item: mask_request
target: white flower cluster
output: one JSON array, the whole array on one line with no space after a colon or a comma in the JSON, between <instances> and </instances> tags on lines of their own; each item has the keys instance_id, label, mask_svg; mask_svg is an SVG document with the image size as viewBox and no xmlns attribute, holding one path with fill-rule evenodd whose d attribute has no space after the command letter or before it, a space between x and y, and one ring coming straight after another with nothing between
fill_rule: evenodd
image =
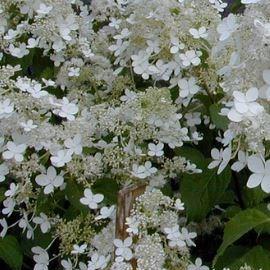
<instances>
[{"instance_id":1,"label":"white flower cluster","mask_svg":"<svg viewBox=\"0 0 270 270\"><path fill-rule=\"evenodd\" d=\"M219 167L218 171L219 173L227 166L231 159L238 155L238 161L234 162L231 167L234 171L238 172L242 170L247 166L252 173L249 178L247 184L249 188L260 186L264 192L270 193L270 176L268 166L269 150L268 143L270 136L270 127L269 125L270 113L268 105L269 97L270 76L269 47L269 20L270 10L268 1L260 0L262 1L242 1L243 4L255 4L253 5L247 5L243 15L238 16L231 14L218 25L219 41L213 46L211 60L215 65L218 73L222 78L220 85L224 92L224 96L220 102L224 105L220 114L227 116L229 120L228 128L224 133L224 138L218 140L223 144L224 149L219 150L213 148L212 153L213 162L209 164L209 168Z\"/></svg>"},{"instance_id":2,"label":"white flower cluster","mask_svg":"<svg viewBox=\"0 0 270 270\"><path fill-rule=\"evenodd\" d=\"M128 227L127 231L131 237L126 239L134 239L133 247L134 251L133 257L137 259L137 266L139 270L168 269L173 265L177 265L184 268L188 266L189 262L189 246L196 246L193 240L197 235L195 232L189 232L187 228L184 226L186 222L183 220L180 221L180 212L184 210L184 205L179 198L175 200L167 196L163 195L161 191L157 189L153 189L146 192L135 200L136 202L129 218L127 218L126 223ZM129 249L129 257L124 259L131 259L132 257L131 242L128 247ZM181 231L178 224L182 223Z\"/></svg>"},{"instance_id":3,"label":"white flower cluster","mask_svg":"<svg viewBox=\"0 0 270 270\"><path fill-rule=\"evenodd\" d=\"M133 269L132 263L135 259L138 270L171 269L208 270L199 257L192 264L190 253L191 247L195 247L196 234L187 224L184 214L184 203L179 199L173 199L163 194L160 189L169 185L173 179L180 179L183 174L198 174L203 170L181 152L183 146L198 146L204 139L204 129L211 130L216 127L213 118L209 113L209 100L222 106L221 114L229 119L229 125L217 139L225 148L220 150L214 148L211 153L213 160L208 166L211 170L217 166L219 175L238 154L238 159L231 168L238 172L247 166L252 173L247 183L248 187L252 188L260 185L264 191L270 192L270 175L269 150L266 143L270 138L270 113L268 103L270 96L270 68L269 57L270 29L269 24L270 8L266 0L256 1L241 0L243 4L249 4L242 16L231 15L223 19L220 14L228 5L220 0L93 0L86 4L79 0L0 0L0 182L4 189L0 237L5 237L11 228L17 225L27 239L33 240L41 233L50 235L52 242L32 247L34 269L48 270L52 261L61 257L62 268L66 270ZM120 188L132 184L147 184L147 192L138 198L127 222L129 236L125 239L115 239L115 229L116 195ZM57 255L49 249L56 246L60 249Z\"/></svg>"}]
</instances>

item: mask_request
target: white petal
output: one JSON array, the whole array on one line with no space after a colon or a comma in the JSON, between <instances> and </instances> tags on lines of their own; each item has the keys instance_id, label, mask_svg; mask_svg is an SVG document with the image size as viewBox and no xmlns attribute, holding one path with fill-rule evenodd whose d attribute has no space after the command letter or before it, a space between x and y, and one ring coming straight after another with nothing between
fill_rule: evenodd
<instances>
[{"instance_id":1,"label":"white petal","mask_svg":"<svg viewBox=\"0 0 270 270\"><path fill-rule=\"evenodd\" d=\"M228 161L231 159L231 147L230 146L226 148L222 153L222 157L225 162L225 160Z\"/></svg>"},{"instance_id":2,"label":"white petal","mask_svg":"<svg viewBox=\"0 0 270 270\"><path fill-rule=\"evenodd\" d=\"M114 245L119 248L123 247L123 242L119 239L115 239L114 241Z\"/></svg>"},{"instance_id":3,"label":"white petal","mask_svg":"<svg viewBox=\"0 0 270 270\"><path fill-rule=\"evenodd\" d=\"M234 98L238 101L240 102L244 102L245 100L245 96L242 92L236 91L234 91L233 94Z\"/></svg>"},{"instance_id":4,"label":"white petal","mask_svg":"<svg viewBox=\"0 0 270 270\"><path fill-rule=\"evenodd\" d=\"M260 157L256 155L251 155L253 156L248 157L247 161L249 170L252 172L257 173L264 173L265 169L265 167L263 161Z\"/></svg>"},{"instance_id":5,"label":"white petal","mask_svg":"<svg viewBox=\"0 0 270 270\"><path fill-rule=\"evenodd\" d=\"M58 176L54 179L53 184L55 187L59 187L63 184L64 180L64 178L60 175Z\"/></svg>"},{"instance_id":6,"label":"white petal","mask_svg":"<svg viewBox=\"0 0 270 270\"><path fill-rule=\"evenodd\" d=\"M3 153L3 158L6 159L12 159L14 155L11 151L6 151L4 152Z\"/></svg>"},{"instance_id":7,"label":"white petal","mask_svg":"<svg viewBox=\"0 0 270 270\"><path fill-rule=\"evenodd\" d=\"M49 184L50 182L47 176L48 175L40 174L42 175L38 175L35 179L36 183L41 186L45 186Z\"/></svg>"},{"instance_id":8,"label":"white petal","mask_svg":"<svg viewBox=\"0 0 270 270\"><path fill-rule=\"evenodd\" d=\"M258 89L254 87L252 88L251 88L247 91L246 96L247 101L249 102L257 100L258 96Z\"/></svg>"},{"instance_id":9,"label":"white petal","mask_svg":"<svg viewBox=\"0 0 270 270\"><path fill-rule=\"evenodd\" d=\"M93 200L97 203L99 203L104 199L104 195L100 194L97 194L93 196Z\"/></svg>"},{"instance_id":10,"label":"white petal","mask_svg":"<svg viewBox=\"0 0 270 270\"><path fill-rule=\"evenodd\" d=\"M225 160L223 161L222 161L218 169L217 174L219 175L225 168L228 164L229 161L227 160L228 161Z\"/></svg>"},{"instance_id":11,"label":"white petal","mask_svg":"<svg viewBox=\"0 0 270 270\"><path fill-rule=\"evenodd\" d=\"M91 209L97 209L98 207L97 203L93 201L91 201L88 203L88 207Z\"/></svg>"},{"instance_id":12,"label":"white petal","mask_svg":"<svg viewBox=\"0 0 270 270\"><path fill-rule=\"evenodd\" d=\"M93 197L93 193L92 193L91 189L88 188L84 190L84 194L86 198L92 198Z\"/></svg>"},{"instance_id":13,"label":"white petal","mask_svg":"<svg viewBox=\"0 0 270 270\"><path fill-rule=\"evenodd\" d=\"M270 85L270 70L268 69L269 70L264 70L263 73L263 78L265 82L269 85Z\"/></svg>"},{"instance_id":14,"label":"white petal","mask_svg":"<svg viewBox=\"0 0 270 270\"><path fill-rule=\"evenodd\" d=\"M171 46L170 52L173 54L177 53L179 49L177 46L173 46L172 48Z\"/></svg>"},{"instance_id":15,"label":"white petal","mask_svg":"<svg viewBox=\"0 0 270 270\"><path fill-rule=\"evenodd\" d=\"M266 192L266 193L270 193L270 175L265 175L262 180L261 185L262 190Z\"/></svg>"},{"instance_id":16,"label":"white petal","mask_svg":"<svg viewBox=\"0 0 270 270\"><path fill-rule=\"evenodd\" d=\"M228 114L228 118L232 121L237 122L241 122L243 120L243 116L235 110L233 109L231 109Z\"/></svg>"},{"instance_id":17,"label":"white petal","mask_svg":"<svg viewBox=\"0 0 270 270\"><path fill-rule=\"evenodd\" d=\"M231 167L232 170L238 172L240 172L245 166L245 164L239 161L236 161Z\"/></svg>"},{"instance_id":18,"label":"white petal","mask_svg":"<svg viewBox=\"0 0 270 270\"><path fill-rule=\"evenodd\" d=\"M212 169L216 167L220 164L220 161L213 161L208 165L208 169Z\"/></svg>"},{"instance_id":19,"label":"white petal","mask_svg":"<svg viewBox=\"0 0 270 270\"><path fill-rule=\"evenodd\" d=\"M127 247L131 246L132 244L132 239L133 238L129 237L125 239L124 242L124 246Z\"/></svg>"},{"instance_id":20,"label":"white petal","mask_svg":"<svg viewBox=\"0 0 270 270\"><path fill-rule=\"evenodd\" d=\"M47 171L47 174L50 179L51 180L52 180L56 177L57 173L55 168L52 166L50 166Z\"/></svg>"},{"instance_id":21,"label":"white petal","mask_svg":"<svg viewBox=\"0 0 270 270\"><path fill-rule=\"evenodd\" d=\"M54 188L52 184L50 184L46 186L44 190L44 193L47 194L52 193L54 190Z\"/></svg>"},{"instance_id":22,"label":"white petal","mask_svg":"<svg viewBox=\"0 0 270 270\"><path fill-rule=\"evenodd\" d=\"M220 158L220 153L218 149L215 148L211 150L211 157L216 160L219 160Z\"/></svg>"},{"instance_id":23,"label":"white petal","mask_svg":"<svg viewBox=\"0 0 270 270\"><path fill-rule=\"evenodd\" d=\"M247 183L247 187L252 188L256 187L260 185L264 175L262 174L252 174L249 178Z\"/></svg>"},{"instance_id":24,"label":"white petal","mask_svg":"<svg viewBox=\"0 0 270 270\"><path fill-rule=\"evenodd\" d=\"M84 197L80 199L80 202L84 205L88 205L89 203L89 199L88 198L84 198Z\"/></svg>"},{"instance_id":25,"label":"white petal","mask_svg":"<svg viewBox=\"0 0 270 270\"><path fill-rule=\"evenodd\" d=\"M244 113L248 112L249 108L249 104L247 103L235 101L234 103L236 111L238 111L240 113Z\"/></svg>"}]
</instances>

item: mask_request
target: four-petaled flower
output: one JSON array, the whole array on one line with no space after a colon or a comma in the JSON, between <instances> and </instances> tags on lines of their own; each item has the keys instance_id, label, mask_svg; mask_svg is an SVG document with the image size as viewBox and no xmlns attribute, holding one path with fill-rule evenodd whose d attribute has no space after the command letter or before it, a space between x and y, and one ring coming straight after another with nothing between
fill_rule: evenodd
<instances>
[{"instance_id":1,"label":"four-petaled flower","mask_svg":"<svg viewBox=\"0 0 270 270\"><path fill-rule=\"evenodd\" d=\"M63 185L64 181L64 179L62 174L61 172L58 176L56 169L52 166L51 166L47 169L47 173L45 174L41 174L36 177L35 180L37 184L43 187L45 187L44 190L44 194L49 194L53 192L55 188L57 188Z\"/></svg>"},{"instance_id":2,"label":"four-petaled flower","mask_svg":"<svg viewBox=\"0 0 270 270\"><path fill-rule=\"evenodd\" d=\"M178 81L178 85L180 90L179 91L179 96L182 98L188 97L190 95L194 95L199 92L200 88L196 83L197 83L196 79L193 77L192 77L188 79L185 78L181 79Z\"/></svg>"},{"instance_id":3,"label":"four-petaled flower","mask_svg":"<svg viewBox=\"0 0 270 270\"><path fill-rule=\"evenodd\" d=\"M225 168L228 164L231 158L231 146L228 146L227 148L219 150L215 148L211 150L211 155L214 160L207 166L209 167L207 168L212 169L219 166L217 173L218 174L220 174Z\"/></svg>"},{"instance_id":4,"label":"four-petaled flower","mask_svg":"<svg viewBox=\"0 0 270 270\"><path fill-rule=\"evenodd\" d=\"M163 156L164 152L163 150L164 146L164 144L160 142L158 144L150 143L148 145L149 150L148 153L149 156L155 156L159 157Z\"/></svg>"},{"instance_id":5,"label":"four-petaled flower","mask_svg":"<svg viewBox=\"0 0 270 270\"><path fill-rule=\"evenodd\" d=\"M84 197L80 199L80 201L83 205L87 205L90 209L97 209L98 207L98 203L99 203L104 200L104 195L100 194L93 194L91 190L92 189L86 188L84 191Z\"/></svg>"},{"instance_id":6,"label":"four-petaled flower","mask_svg":"<svg viewBox=\"0 0 270 270\"><path fill-rule=\"evenodd\" d=\"M22 126L25 132L28 132L32 130L33 129L38 128L36 127L38 126L33 124L33 120L29 120L26 122L21 122L21 126Z\"/></svg>"},{"instance_id":7,"label":"four-petaled flower","mask_svg":"<svg viewBox=\"0 0 270 270\"><path fill-rule=\"evenodd\" d=\"M80 73L80 68L79 67L75 68L76 67L70 67L69 69L68 76L71 77L79 77Z\"/></svg>"},{"instance_id":8,"label":"four-petaled flower","mask_svg":"<svg viewBox=\"0 0 270 270\"><path fill-rule=\"evenodd\" d=\"M72 249L71 254L76 254L74 255L78 254L82 254L86 251L87 247L87 244L78 245L76 244L74 245L73 246L73 251Z\"/></svg>"},{"instance_id":9,"label":"four-petaled flower","mask_svg":"<svg viewBox=\"0 0 270 270\"><path fill-rule=\"evenodd\" d=\"M185 209L184 207L184 203L179 199L176 199L175 203L175 207L176 209L181 211Z\"/></svg>"},{"instance_id":10,"label":"four-petaled flower","mask_svg":"<svg viewBox=\"0 0 270 270\"><path fill-rule=\"evenodd\" d=\"M14 197L16 194L18 190L18 185L14 184L16 183L11 183L8 190L5 192L5 196L8 197Z\"/></svg>"},{"instance_id":11,"label":"four-petaled flower","mask_svg":"<svg viewBox=\"0 0 270 270\"><path fill-rule=\"evenodd\" d=\"M174 225L176 226L165 228L164 227L164 232L165 232L169 241L169 246L171 247L175 247L177 246L181 248L187 246L183 238L182 240L181 234L179 230L179 225Z\"/></svg>"},{"instance_id":12,"label":"four-petaled flower","mask_svg":"<svg viewBox=\"0 0 270 270\"><path fill-rule=\"evenodd\" d=\"M123 258L127 261L128 261L133 257L132 252L133 251L129 248L132 246L132 237L128 237L123 241L119 239L115 239L114 242L114 244L116 248L115 252L116 256L119 256Z\"/></svg>"},{"instance_id":13,"label":"four-petaled flower","mask_svg":"<svg viewBox=\"0 0 270 270\"><path fill-rule=\"evenodd\" d=\"M64 141L64 145L68 148L71 154L76 153L74 154L80 155L82 152L82 148L83 150L82 144L81 135L77 134L78 135L75 135L73 139L71 138L67 139Z\"/></svg>"},{"instance_id":14,"label":"four-petaled flower","mask_svg":"<svg viewBox=\"0 0 270 270\"><path fill-rule=\"evenodd\" d=\"M187 232L189 231L185 228L182 228L181 231L181 239L185 241L186 242L188 246L196 246L196 244L191 240L195 238L196 238L197 234L198 233L192 232Z\"/></svg>"},{"instance_id":15,"label":"four-petaled flower","mask_svg":"<svg viewBox=\"0 0 270 270\"><path fill-rule=\"evenodd\" d=\"M265 108L255 101L258 99L258 89L254 87L249 89L246 93L238 92L240 91L235 91L233 92L234 100L234 107L229 111L228 116L228 117L231 121L238 122L242 121L245 117L254 117L261 113L264 109Z\"/></svg>"},{"instance_id":16,"label":"four-petaled flower","mask_svg":"<svg viewBox=\"0 0 270 270\"><path fill-rule=\"evenodd\" d=\"M65 97L64 97L59 105L58 103L54 104L60 107L60 109L54 109L53 112L54 113L64 118L66 118L70 121L71 121L75 120L75 116L78 112L79 111L78 107L75 103L71 102Z\"/></svg>"},{"instance_id":17,"label":"four-petaled flower","mask_svg":"<svg viewBox=\"0 0 270 270\"><path fill-rule=\"evenodd\" d=\"M49 13L53 8L52 6L48 6L43 3L42 2L39 6L39 8L35 11L39 14L45 15Z\"/></svg>"},{"instance_id":18,"label":"four-petaled flower","mask_svg":"<svg viewBox=\"0 0 270 270\"><path fill-rule=\"evenodd\" d=\"M193 37L194 38L196 39L205 38L208 36L207 30L204 26L202 27L198 28L200 29L191 28L189 31L190 33Z\"/></svg>"},{"instance_id":19,"label":"four-petaled flower","mask_svg":"<svg viewBox=\"0 0 270 270\"><path fill-rule=\"evenodd\" d=\"M50 230L51 226L51 225L46 214L42 213L41 212L39 218L38 216L33 218L33 222L36 224L40 225L40 230L41 228L42 233L46 233Z\"/></svg>"},{"instance_id":20,"label":"four-petaled flower","mask_svg":"<svg viewBox=\"0 0 270 270\"><path fill-rule=\"evenodd\" d=\"M4 101L0 101L0 119L4 118L8 118L12 113L14 110L14 104L9 100L11 99L5 99Z\"/></svg>"},{"instance_id":21,"label":"four-petaled flower","mask_svg":"<svg viewBox=\"0 0 270 270\"><path fill-rule=\"evenodd\" d=\"M223 41L229 38L232 34L233 33L237 30L238 26L237 22L236 21L236 17L234 14L230 14L228 17L224 18L220 24L218 25L217 30L217 31L220 35L219 40L222 41Z\"/></svg>"},{"instance_id":22,"label":"four-petaled flower","mask_svg":"<svg viewBox=\"0 0 270 270\"><path fill-rule=\"evenodd\" d=\"M188 270L209 270L209 267L202 265L202 260L199 258L196 259L194 264L190 264L187 269ZM223 269L225 270L225 268Z\"/></svg>"},{"instance_id":23,"label":"four-petaled flower","mask_svg":"<svg viewBox=\"0 0 270 270\"><path fill-rule=\"evenodd\" d=\"M48 270L49 260L49 256L46 250L38 246L34 247L31 250L35 255L34 254L33 258L36 263L34 267L34 270Z\"/></svg>"},{"instance_id":24,"label":"four-petaled flower","mask_svg":"<svg viewBox=\"0 0 270 270\"><path fill-rule=\"evenodd\" d=\"M102 255L98 255L98 253L94 253L91 257L91 259L92 260L88 261L88 266L87 270L94 270L103 269L107 266L109 257L106 258L106 257Z\"/></svg>"},{"instance_id":25,"label":"four-petaled flower","mask_svg":"<svg viewBox=\"0 0 270 270\"><path fill-rule=\"evenodd\" d=\"M61 260L61 264L65 270L73 270L72 260L71 262L70 258L66 259L68 260Z\"/></svg>"},{"instance_id":26,"label":"four-petaled flower","mask_svg":"<svg viewBox=\"0 0 270 270\"><path fill-rule=\"evenodd\" d=\"M23 161L23 156L25 151L27 147L27 145L25 144L16 144L15 142L9 141L6 146L7 148L8 149L4 152L3 153L3 158L6 159L15 159L15 161L19 162Z\"/></svg>"},{"instance_id":27,"label":"four-petaled flower","mask_svg":"<svg viewBox=\"0 0 270 270\"><path fill-rule=\"evenodd\" d=\"M142 165L138 166L137 164L133 164L133 168L132 175L139 178L143 179L157 172L157 168L153 167L150 161L146 161L144 165Z\"/></svg>"},{"instance_id":28,"label":"four-petaled flower","mask_svg":"<svg viewBox=\"0 0 270 270\"><path fill-rule=\"evenodd\" d=\"M58 168L63 167L64 165L72 160L72 151L70 150L65 149L63 150L59 150L56 154L56 155L51 156L50 160L51 160L53 166L57 167Z\"/></svg>"},{"instance_id":29,"label":"four-petaled flower","mask_svg":"<svg viewBox=\"0 0 270 270\"><path fill-rule=\"evenodd\" d=\"M115 206L114 205L110 207L102 207L100 210L100 214L94 219L97 220L109 218L114 214L115 210Z\"/></svg>"},{"instance_id":30,"label":"four-petaled flower","mask_svg":"<svg viewBox=\"0 0 270 270\"><path fill-rule=\"evenodd\" d=\"M187 67L191 65L197 66L200 65L201 61L200 56L203 54L199 51L197 52L194 50L189 50L184 53L180 54L180 58L184 67Z\"/></svg>"}]
</instances>

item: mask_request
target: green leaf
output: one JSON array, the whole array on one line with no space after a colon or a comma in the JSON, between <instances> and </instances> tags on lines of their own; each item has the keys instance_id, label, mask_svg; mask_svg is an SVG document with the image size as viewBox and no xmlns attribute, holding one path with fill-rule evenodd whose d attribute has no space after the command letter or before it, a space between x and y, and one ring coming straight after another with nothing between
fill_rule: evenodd
<instances>
[{"instance_id":1,"label":"green leaf","mask_svg":"<svg viewBox=\"0 0 270 270\"><path fill-rule=\"evenodd\" d=\"M243 195L245 203L245 205L249 208L253 208L260 204L265 198L269 197L269 194L268 194L263 191L262 191L261 187L252 188L252 189L249 188L245 186L243 189Z\"/></svg>"},{"instance_id":2,"label":"green leaf","mask_svg":"<svg viewBox=\"0 0 270 270\"><path fill-rule=\"evenodd\" d=\"M269 269L270 264L270 260L269 251L264 249L260 246L257 246L251 249L246 247L238 246L233 246L229 248L228 248L224 254L224 255L220 257L216 265L215 269L220 270L224 269L225 267L230 269L231 270L239 270L240 267L246 264L254 269Z\"/></svg>"},{"instance_id":3,"label":"green leaf","mask_svg":"<svg viewBox=\"0 0 270 270\"><path fill-rule=\"evenodd\" d=\"M108 204L116 204L117 200L117 194L119 189L119 185L117 184L115 180L111 179L101 179L97 181L96 181L92 188L93 193L99 193L104 195L104 199L103 203Z\"/></svg>"},{"instance_id":4,"label":"green leaf","mask_svg":"<svg viewBox=\"0 0 270 270\"><path fill-rule=\"evenodd\" d=\"M84 208L82 204L80 202L80 198L84 197L83 196L84 188L78 184L75 180L71 179L70 178L67 182L67 185L65 191L68 199L71 205L75 207L76 209L81 210Z\"/></svg>"},{"instance_id":5,"label":"green leaf","mask_svg":"<svg viewBox=\"0 0 270 270\"><path fill-rule=\"evenodd\" d=\"M221 106L217 104L213 104L209 107L210 115L211 119L214 125L219 129L226 130L228 126L229 121L228 118L219 114L221 109Z\"/></svg>"},{"instance_id":6,"label":"green leaf","mask_svg":"<svg viewBox=\"0 0 270 270\"><path fill-rule=\"evenodd\" d=\"M226 267L230 267L228 266L231 265L236 261L247 253L250 249L250 248L242 246L231 246L226 250L222 256L220 256L215 265L215 268L216 270L223 269ZM236 269L239 270L239 269L240 268Z\"/></svg>"},{"instance_id":7,"label":"green leaf","mask_svg":"<svg viewBox=\"0 0 270 270\"><path fill-rule=\"evenodd\" d=\"M4 201L6 197L4 194L6 190L5 188L1 187L0 190L0 203Z\"/></svg>"},{"instance_id":8,"label":"green leaf","mask_svg":"<svg viewBox=\"0 0 270 270\"><path fill-rule=\"evenodd\" d=\"M214 264L216 263L218 258L222 255L223 255L226 249L237 240L249 231L254 228L258 226L266 223L270 223L270 218L262 212L256 209L248 209L243 211L242 211L234 216L225 226L224 232L223 241L222 245L218 248L217 254L214 260Z\"/></svg>"},{"instance_id":9,"label":"green leaf","mask_svg":"<svg viewBox=\"0 0 270 270\"><path fill-rule=\"evenodd\" d=\"M227 168L219 175L216 174L216 170L211 170L207 169L208 161L204 159L204 166L202 162L200 167L204 172L197 174L184 174L181 184L181 192L187 211L188 219L192 221L200 221L207 216L207 215L215 205L223 201L224 195L231 180L231 172L229 168Z\"/></svg>"},{"instance_id":10,"label":"green leaf","mask_svg":"<svg viewBox=\"0 0 270 270\"><path fill-rule=\"evenodd\" d=\"M21 248L17 240L14 236L8 235L5 237L6 238L0 239L0 257L10 268L14 270L18 270L21 269L22 264L23 260L23 257Z\"/></svg>"},{"instance_id":11,"label":"green leaf","mask_svg":"<svg viewBox=\"0 0 270 270\"><path fill-rule=\"evenodd\" d=\"M270 234L270 228L268 224L264 224L257 226L255 229L255 231L259 234L265 233ZM256 209L262 212L270 218L270 211L268 209L267 204L263 203L265 204L261 204L256 207Z\"/></svg>"}]
</instances>

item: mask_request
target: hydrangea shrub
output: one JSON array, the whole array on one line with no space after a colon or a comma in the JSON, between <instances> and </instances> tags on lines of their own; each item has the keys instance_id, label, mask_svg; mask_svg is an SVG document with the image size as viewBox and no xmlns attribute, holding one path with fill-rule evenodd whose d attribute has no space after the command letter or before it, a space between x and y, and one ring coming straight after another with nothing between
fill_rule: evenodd
<instances>
[{"instance_id":1,"label":"hydrangea shrub","mask_svg":"<svg viewBox=\"0 0 270 270\"><path fill-rule=\"evenodd\" d=\"M22 270L32 269L37 270L61 269L66 270L241 270L268 270L270 266L269 230L270 222L270 106L270 9L269 0L244 0L232 2L231 12L225 11L228 3L218 0L94 0L87 3L77 0L0 0L0 200L1 206L0 229L0 249L1 269ZM144 186L144 191L135 198L131 209L123 222L125 237L116 233L119 220L117 213L123 205L119 204L119 190Z\"/></svg>"}]
</instances>

